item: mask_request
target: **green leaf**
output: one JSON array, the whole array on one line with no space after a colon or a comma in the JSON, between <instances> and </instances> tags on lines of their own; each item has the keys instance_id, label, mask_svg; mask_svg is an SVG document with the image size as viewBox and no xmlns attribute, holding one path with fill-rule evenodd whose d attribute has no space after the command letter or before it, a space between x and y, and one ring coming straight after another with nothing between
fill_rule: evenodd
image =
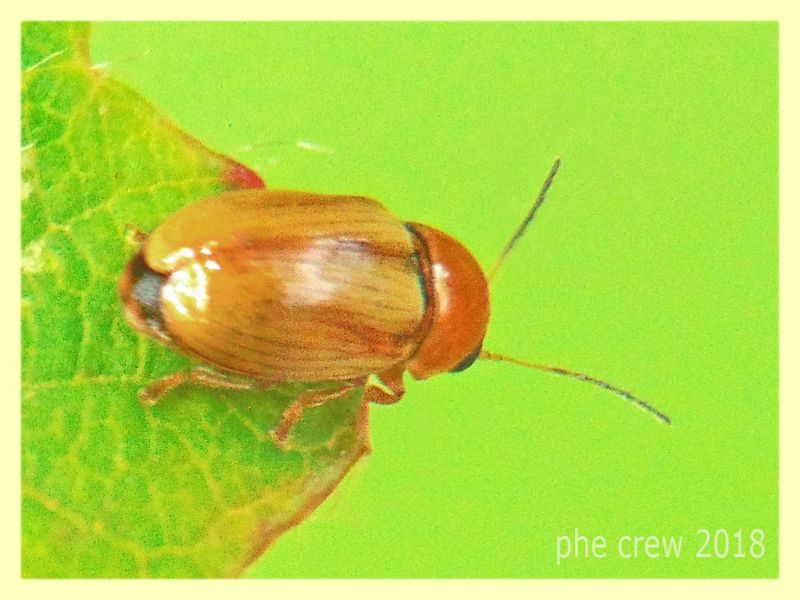
<instances>
[{"instance_id":1,"label":"green leaf","mask_svg":"<svg viewBox=\"0 0 800 600\"><path fill-rule=\"evenodd\" d=\"M188 359L132 332L124 322L116 288L119 275L134 248L124 241L127 224L148 231L179 207L201 197L229 188L262 185L257 176L241 165L202 146L159 115L149 103L90 64L87 25L78 23L25 23L22 32L22 572L25 577L216 577L237 575L279 535L297 523L325 498L368 447L355 425L362 392L307 412L295 433L292 450L282 453L267 436L283 409L305 386L282 386L271 392L226 392L185 385L151 408L140 405L136 391L160 376L189 367Z\"/></svg>"}]
</instances>

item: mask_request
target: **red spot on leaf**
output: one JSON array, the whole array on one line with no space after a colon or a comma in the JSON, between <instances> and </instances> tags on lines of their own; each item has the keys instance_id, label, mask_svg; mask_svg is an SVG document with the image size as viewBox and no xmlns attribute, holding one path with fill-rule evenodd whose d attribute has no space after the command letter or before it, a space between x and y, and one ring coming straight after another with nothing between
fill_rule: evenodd
<instances>
[{"instance_id":1,"label":"red spot on leaf","mask_svg":"<svg viewBox=\"0 0 800 600\"><path fill-rule=\"evenodd\" d=\"M264 188L265 184L258 174L252 170L238 162L229 159L229 166L222 174L222 180L225 186L229 189L253 189Z\"/></svg>"}]
</instances>

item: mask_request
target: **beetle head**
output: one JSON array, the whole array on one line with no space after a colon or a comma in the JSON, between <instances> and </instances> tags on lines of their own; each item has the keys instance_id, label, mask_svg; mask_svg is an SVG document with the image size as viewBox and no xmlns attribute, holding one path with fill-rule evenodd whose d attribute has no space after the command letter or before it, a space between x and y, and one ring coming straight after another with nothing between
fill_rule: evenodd
<instances>
[{"instance_id":1,"label":"beetle head","mask_svg":"<svg viewBox=\"0 0 800 600\"><path fill-rule=\"evenodd\" d=\"M420 271L428 301L427 322L428 329L417 350L405 367L415 379L424 379L442 372L459 372L470 366L479 356L489 319L489 297L487 281L478 263L466 248L454 238L436 229L417 223L408 223L407 227L415 237L420 264Z\"/></svg>"}]
</instances>

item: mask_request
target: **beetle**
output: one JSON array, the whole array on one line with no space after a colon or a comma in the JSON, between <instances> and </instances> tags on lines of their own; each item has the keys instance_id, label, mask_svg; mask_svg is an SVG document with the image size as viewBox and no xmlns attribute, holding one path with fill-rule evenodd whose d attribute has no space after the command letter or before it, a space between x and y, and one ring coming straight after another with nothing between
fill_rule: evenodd
<instances>
[{"instance_id":1,"label":"beetle","mask_svg":"<svg viewBox=\"0 0 800 600\"><path fill-rule=\"evenodd\" d=\"M281 382L335 382L334 387L303 391L285 410L271 437L282 448L305 409L345 396L356 387L365 386L362 414L368 403L394 404L404 396L403 373L422 380L441 373L463 371L478 359L499 360L578 379L606 388L669 424L669 418L629 392L585 373L538 364L486 351L482 347L490 317L489 283L540 208L561 164L557 158L532 207L487 275L463 244L442 231L420 223L400 221L376 200L358 196L337 196L294 191L263 189L225 192L188 205L167 218L147 236L139 233L140 248L127 264L118 284L126 320L132 327L208 365L164 377L139 393L143 402L153 404L167 391L188 382L237 389L267 388Z\"/></svg>"}]
</instances>

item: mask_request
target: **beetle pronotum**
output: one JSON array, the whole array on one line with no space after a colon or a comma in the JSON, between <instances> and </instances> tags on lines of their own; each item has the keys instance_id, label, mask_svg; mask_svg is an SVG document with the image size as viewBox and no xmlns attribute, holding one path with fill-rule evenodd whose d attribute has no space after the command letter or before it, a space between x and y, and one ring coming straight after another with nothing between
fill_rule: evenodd
<instances>
[{"instance_id":1,"label":"beetle pronotum","mask_svg":"<svg viewBox=\"0 0 800 600\"><path fill-rule=\"evenodd\" d=\"M140 235L141 246L123 272L118 286L127 321L135 328L213 367L198 367L164 377L139 393L145 403L155 403L164 392L188 382L237 389L265 388L281 382L336 382L336 387L304 391L288 406L271 434L282 447L305 409L345 396L356 387L365 386L364 403L394 403L404 396L403 376L406 371L419 380L441 373L463 371L478 359L504 361L529 368L575 378L606 389L630 401L668 425L669 418L630 392L587 374L526 361L482 349L489 320L489 284L542 205L561 163L557 158L532 207L486 276L468 250L454 238L430 226L398 220L378 202L367 198L264 189L228 192L206 198L178 210L148 236ZM375 374L380 382L367 381Z\"/></svg>"}]
</instances>

